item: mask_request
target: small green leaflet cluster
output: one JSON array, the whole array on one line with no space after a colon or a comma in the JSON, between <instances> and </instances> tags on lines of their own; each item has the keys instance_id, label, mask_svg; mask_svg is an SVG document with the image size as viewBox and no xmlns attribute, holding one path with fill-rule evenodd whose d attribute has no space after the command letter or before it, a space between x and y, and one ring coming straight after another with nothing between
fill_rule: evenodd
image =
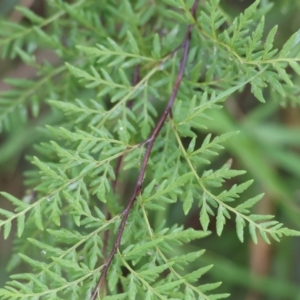
<instances>
[{"instance_id":1,"label":"small green leaflet cluster","mask_svg":"<svg viewBox=\"0 0 300 300\"><path fill-rule=\"evenodd\" d=\"M171 228L166 228L163 222L154 232L150 225L145 206L140 200L138 204L139 208L133 213L128 222L132 232L124 234L123 241L130 239L131 244L118 254L112 267L109 271L107 279L110 290L115 290L118 282L121 283L124 289L128 286L128 292L117 296L109 296L103 299L117 299L122 295L122 299L196 299L223 299L229 295L223 294L215 294L208 295L209 292L221 284L220 283L208 284L204 284L199 287L194 285L202 275L209 271L212 266L204 267L193 271L186 275L181 275L182 271L205 252L203 250L183 255L170 255L177 248L181 245L195 239L204 237L208 234L200 231L196 231L192 229L185 230L181 227L175 226ZM130 271L130 275L126 278L118 277L122 273L121 268L125 266ZM142 214L144 222L139 219ZM144 235L141 234L141 229L144 229ZM145 240L145 232L147 232L147 237ZM161 276L164 272L167 276ZM135 235L131 234L135 230Z\"/></svg>"},{"instance_id":2,"label":"small green leaflet cluster","mask_svg":"<svg viewBox=\"0 0 300 300\"><path fill-rule=\"evenodd\" d=\"M37 59L34 53L37 47L44 44L42 40L46 38L48 42L48 46L52 48L61 48L61 43L56 39L52 39L40 29L60 17L64 14L61 10L55 15L48 19L44 19L38 16L30 10L20 6L18 9L22 15L32 23L32 26L28 27L10 22L1 21L1 40L0 45L2 58L13 58L18 57L27 65L35 70L40 76L38 80L22 79L7 79L6 82L12 86L12 89L2 92L0 96L0 132L15 129L21 123L27 123L28 115L38 116L40 112L41 100L51 93L55 89L53 85L53 77L63 74L67 75L65 66L61 66L57 68L50 67L48 61L41 62L42 58ZM33 72L33 77L36 75ZM30 110L27 109L29 106Z\"/></svg>"},{"instance_id":3,"label":"small green leaflet cluster","mask_svg":"<svg viewBox=\"0 0 300 300\"><path fill-rule=\"evenodd\" d=\"M129 1L75 1L70 5L61 0L48 0L50 16L43 18L24 8L19 9L31 24L27 27L6 22L7 33L3 29L0 45L3 56L18 57L25 63L37 70L38 80L8 80L14 88L0 95L0 123L6 131L20 125L20 121L27 122L29 110L35 118L42 118L39 106L48 105L56 122L41 129L44 140L35 146L38 156L30 158L36 169L26 173L26 182L31 190L22 201L6 193L1 194L14 205L14 212L0 208L0 226L6 239L11 232L13 222L17 222L17 237L14 246L15 254L9 263L11 270L22 262L31 266L32 272L12 275L11 280L0 291L0 299L90 299L107 257L107 247L111 248L122 218L127 196L116 194L114 183L133 185L126 177L134 177L141 166L150 133L172 91L180 62L181 50L174 51L182 41L187 24L194 24L187 66L171 116L165 123L155 142L148 164L142 192L137 198L126 224L121 244L108 271L106 288L102 298L106 300L127 299L200 299L211 300L227 298L228 294L213 294L220 283L209 283L202 277L212 266L199 267L196 262L204 250L184 254L184 246L191 241L206 237L211 219L216 219L216 233L221 236L228 219L235 218L237 237L243 242L245 228L248 227L252 240L256 243L258 233L267 243L271 237L277 241L284 235L300 235L295 231L288 229L268 215L254 215L250 210L264 195L260 195L242 202L237 200L253 181L236 184L226 190L224 183L246 172L232 169L229 161L216 171L208 166L224 148L223 143L237 132L214 136L208 134L201 140L198 133L210 130L203 125L203 120L210 118L209 111L222 108L222 101L251 83L252 93L263 102L263 88L269 86L281 95L293 94L292 76L284 71L289 64L299 75L298 50L299 34L295 33L279 51L272 48L277 27L272 29L262 44L264 17L257 21L271 7L261 5L258 0L243 13L232 21L224 14L216 0L206 1L204 6L198 8L197 20L189 13L194 1L166 0L150 5L147 0ZM185 216L198 205L200 222L204 231L185 229L177 224L167 228L164 219L152 224L155 215L167 211L171 204L181 201ZM57 54L59 67L37 63L33 51L46 46ZM157 24L156 32L149 32L149 25ZM110 235L109 243L104 239L108 231Z\"/></svg>"},{"instance_id":4,"label":"small green leaflet cluster","mask_svg":"<svg viewBox=\"0 0 300 300\"><path fill-rule=\"evenodd\" d=\"M273 48L274 39L277 31L277 25L272 28L268 34L263 45L261 40L263 36L265 19L265 15L272 7L271 3L259 9L260 1L256 1L250 6L239 16L229 23L226 17L222 11L218 9L219 1L206 1L206 6L199 17L198 22L201 26L198 31L200 35L209 40L215 46L215 53L222 52L222 57L226 52L227 56L227 64L235 65L235 72L240 75L253 76L266 65L268 69L251 81L251 91L259 101L265 102L263 90L268 86L273 91L280 95L280 99L291 97L290 98L296 100L293 96L300 90L294 85L289 74L287 74L286 69L289 65L299 76L300 72L299 62L300 38L300 30L293 34L283 46L280 51ZM218 68L214 65L213 68Z\"/></svg>"}]
</instances>

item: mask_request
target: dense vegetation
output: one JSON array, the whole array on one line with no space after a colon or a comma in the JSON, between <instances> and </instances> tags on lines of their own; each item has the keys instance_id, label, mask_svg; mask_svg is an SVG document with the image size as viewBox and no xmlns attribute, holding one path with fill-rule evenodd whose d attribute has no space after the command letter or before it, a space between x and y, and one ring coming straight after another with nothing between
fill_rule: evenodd
<instances>
[{"instance_id":1,"label":"dense vegetation","mask_svg":"<svg viewBox=\"0 0 300 300\"><path fill-rule=\"evenodd\" d=\"M0 290L0 299L221 299L225 298L242 299L256 290L276 299L298 299L300 292L296 285L287 282L294 271L291 264L296 246L295 238L286 238L277 247L277 260L271 260L269 244L288 236L298 236L300 208L294 200L300 176L299 131L289 116L280 123L283 105L287 112L295 111L299 100L300 23L294 14L297 3L273 4L269 1L242 2L232 6L229 1L139 0L135 1L47 0L41 12L21 6L17 7L21 18L1 21L0 46L4 69L12 70L20 63L27 68L26 77L6 79L9 86L0 94L0 125L2 136L0 163L7 172L26 154L26 162L22 158L19 163L24 169L26 190L21 197L1 186L2 193L0 226L5 239L15 235L12 254L7 267L13 275ZM281 14L293 21L287 31L281 30L275 19ZM255 263L248 267L247 262L257 254L258 248L265 270L260 272ZM270 268L274 275L265 278ZM251 272L257 273L256 278L251 277Z\"/></svg>"}]
</instances>

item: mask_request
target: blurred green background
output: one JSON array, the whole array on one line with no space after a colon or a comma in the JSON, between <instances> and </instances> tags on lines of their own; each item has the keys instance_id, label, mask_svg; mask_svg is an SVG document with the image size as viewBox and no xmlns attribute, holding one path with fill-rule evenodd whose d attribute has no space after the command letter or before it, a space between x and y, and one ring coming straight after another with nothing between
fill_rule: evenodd
<instances>
[{"instance_id":1,"label":"blurred green background","mask_svg":"<svg viewBox=\"0 0 300 300\"><path fill-rule=\"evenodd\" d=\"M232 158L234 169L244 169L249 172L240 179L254 178L255 182L249 191L249 196L263 192L267 195L255 208L256 213L275 214L278 221L282 222L289 227L300 231L300 110L290 103L283 105L283 99L277 99L270 94L266 96L267 103L263 105L254 98L248 85L243 92L227 99L225 109L211 113L216 121L206 124L216 134L239 130L240 134L227 142L226 149L213 164L218 165L227 158ZM208 281L223 281L220 291L232 293L231 299L260 300L271 300L300 299L300 238L283 238L281 242L268 245L261 241L256 247L250 242L249 235L243 245L238 241L235 231L235 224L233 220L227 224L222 237L217 237L215 233L208 238L190 246L192 251L201 248L208 249L202 259L203 266L213 262L214 268L210 271ZM23 171L31 167L24 158L31 150L32 144L42 139L42 133L36 128L57 121L57 117L46 110L38 119L31 120L26 126L19 124L17 120L9 133L0 134L0 190L9 192L18 197L22 197L26 192L23 182ZM277 23L279 27L274 46L279 47L300 27L300 1L277 0L273 1L262 0L262 4L273 3L273 7L266 17L266 33ZM13 0L0 0L0 13L7 18L14 18L18 22L17 17L11 15L13 6L17 3L31 8L37 13L43 15L45 11L44 1L40 0L19 1ZM2 287L10 274L5 270L12 251L12 235L5 242L0 235L0 284ZM21 70L25 77L32 77L30 70L19 61L0 61L0 78L11 77ZM237 15L254 1L222 0L221 4L225 13L232 17ZM173 213L169 213L168 223L178 223L178 216L182 215L181 203L170 208ZM185 225L200 229L199 220L199 211L195 208L195 214L184 220ZM0 202L1 207L7 208L8 203L1 197ZM300 78L295 77L295 84L300 85ZM1 82L0 89L8 88ZM210 230L215 231L213 221Z\"/></svg>"}]
</instances>

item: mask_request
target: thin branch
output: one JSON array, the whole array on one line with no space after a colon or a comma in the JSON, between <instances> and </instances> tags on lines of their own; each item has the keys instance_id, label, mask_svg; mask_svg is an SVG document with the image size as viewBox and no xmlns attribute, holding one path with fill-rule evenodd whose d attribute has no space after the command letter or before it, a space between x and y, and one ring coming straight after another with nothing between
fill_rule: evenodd
<instances>
[{"instance_id":1,"label":"thin branch","mask_svg":"<svg viewBox=\"0 0 300 300\"><path fill-rule=\"evenodd\" d=\"M112 181L112 188L114 193L116 193L116 188L118 180L119 174L120 169L123 158L123 156L120 156L117 161L117 163L114 171L115 175L115 180ZM109 236L109 230L106 230L104 234L103 249L102 248L104 259L106 256L107 248ZM106 215L106 220L110 219L111 217L111 213L108 211Z\"/></svg>"},{"instance_id":2,"label":"thin branch","mask_svg":"<svg viewBox=\"0 0 300 300\"><path fill-rule=\"evenodd\" d=\"M140 79L140 66L139 64L135 66L133 77L133 86L134 86L139 83ZM130 100L127 105L130 110L132 109L134 102L133 100Z\"/></svg>"},{"instance_id":3,"label":"thin branch","mask_svg":"<svg viewBox=\"0 0 300 300\"><path fill-rule=\"evenodd\" d=\"M116 193L116 189L118 182L119 175L124 155L123 155L118 158L114 171L115 177L115 178L112 182L112 188L114 193ZM140 80L140 65L136 65L134 71L132 82L132 85L135 86ZM103 251L103 255L105 259L106 256L107 248L109 236L109 230L106 230L104 234ZM131 110L133 106L133 100L130 100L127 104L128 108ZM108 211L106 215L106 220L110 219L112 214Z\"/></svg>"},{"instance_id":4,"label":"thin branch","mask_svg":"<svg viewBox=\"0 0 300 300\"><path fill-rule=\"evenodd\" d=\"M178 74L170 97L166 107L164 111L150 136L147 141L148 143L142 164L135 188L133 193L127 206L123 212L123 218L119 227L118 233L115 242L108 259L103 269L96 288L93 293L91 299L95 300L97 296L99 291L105 280L106 275L111 264L115 254L120 244L121 240L130 211L134 203L137 196L141 193L143 180L145 175L146 169L150 156L154 143L167 117L170 113L176 98L177 93L183 76L186 65L188 55L189 51L190 42L193 25L189 25L187 31L183 44L183 53ZM191 11L194 17L198 4L199 0L195 0Z\"/></svg>"}]
</instances>

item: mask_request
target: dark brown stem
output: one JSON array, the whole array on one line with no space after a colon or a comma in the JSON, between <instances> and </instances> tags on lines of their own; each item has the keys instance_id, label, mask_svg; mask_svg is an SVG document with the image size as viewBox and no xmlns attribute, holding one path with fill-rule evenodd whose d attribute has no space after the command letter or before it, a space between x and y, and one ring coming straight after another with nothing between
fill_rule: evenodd
<instances>
[{"instance_id":1,"label":"dark brown stem","mask_svg":"<svg viewBox=\"0 0 300 300\"><path fill-rule=\"evenodd\" d=\"M113 247L106 263L103 269L96 288L91 298L93 300L95 300L102 285L103 285L106 275L111 264L115 254L120 244L121 240L130 211L134 203L137 196L141 193L142 185L147 166L154 143L163 125L173 106L184 72L186 65L188 55L191 36L193 25L189 25L187 31L183 44L183 53L178 74L170 97L166 107L164 111L150 136L147 141L148 143L142 164L138 178L135 187L134 191L127 206L123 212L123 218L119 227L118 233ZM193 6L191 11L194 16L198 5L198 0L196 0Z\"/></svg>"}]
</instances>

